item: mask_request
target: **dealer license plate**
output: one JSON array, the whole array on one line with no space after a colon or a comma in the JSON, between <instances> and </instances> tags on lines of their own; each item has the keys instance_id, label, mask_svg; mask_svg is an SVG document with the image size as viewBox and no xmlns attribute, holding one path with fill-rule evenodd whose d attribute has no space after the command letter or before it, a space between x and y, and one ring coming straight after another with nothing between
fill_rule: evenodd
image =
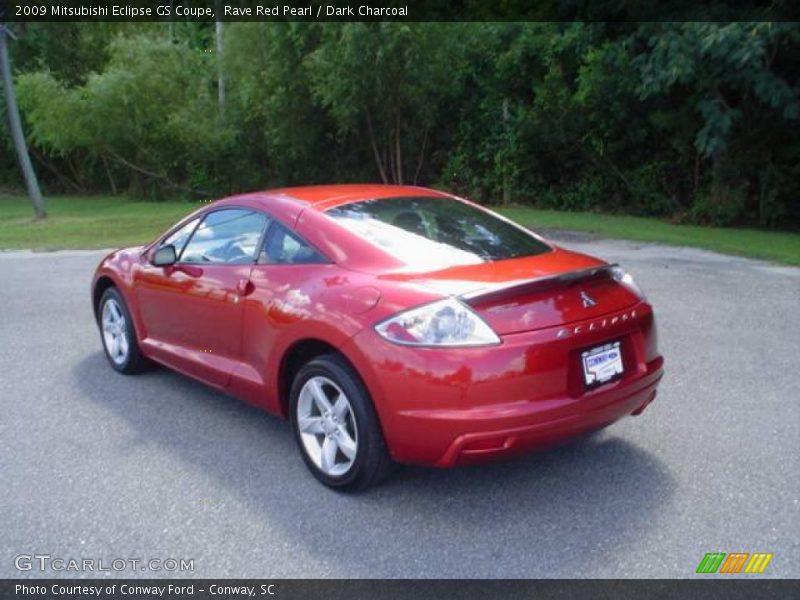
<instances>
[{"instance_id":1,"label":"dealer license plate","mask_svg":"<svg viewBox=\"0 0 800 600\"><path fill-rule=\"evenodd\" d=\"M587 386L591 386L603 383L611 380L617 377L623 373L623 365L619 341L593 348L582 353L582 362L585 382Z\"/></svg>"}]
</instances>

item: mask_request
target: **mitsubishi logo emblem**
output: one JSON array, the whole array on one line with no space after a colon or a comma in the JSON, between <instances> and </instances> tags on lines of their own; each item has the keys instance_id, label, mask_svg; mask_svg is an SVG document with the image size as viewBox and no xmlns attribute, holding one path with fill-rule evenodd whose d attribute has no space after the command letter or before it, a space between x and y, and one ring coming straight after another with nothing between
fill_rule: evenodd
<instances>
[{"instance_id":1,"label":"mitsubishi logo emblem","mask_svg":"<svg viewBox=\"0 0 800 600\"><path fill-rule=\"evenodd\" d=\"M596 306L597 302L590 296L584 291L580 291L580 295L582 302L584 308L590 308Z\"/></svg>"}]
</instances>

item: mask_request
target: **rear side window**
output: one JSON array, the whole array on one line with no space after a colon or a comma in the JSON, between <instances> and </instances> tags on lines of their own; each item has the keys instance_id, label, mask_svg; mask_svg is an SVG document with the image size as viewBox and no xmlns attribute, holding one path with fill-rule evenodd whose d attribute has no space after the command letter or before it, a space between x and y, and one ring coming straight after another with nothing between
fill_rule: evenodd
<instances>
[{"instance_id":1,"label":"rear side window","mask_svg":"<svg viewBox=\"0 0 800 600\"><path fill-rule=\"evenodd\" d=\"M324 264L329 262L326 258L309 244L289 229L277 222L273 222L267 234L264 245L259 257L259 263L268 264Z\"/></svg>"},{"instance_id":2,"label":"rear side window","mask_svg":"<svg viewBox=\"0 0 800 600\"><path fill-rule=\"evenodd\" d=\"M225 209L208 213L192 235L179 260L185 263L207 263L240 264L254 261L257 248L267 222L266 216L261 213L242 209Z\"/></svg>"},{"instance_id":3,"label":"rear side window","mask_svg":"<svg viewBox=\"0 0 800 600\"><path fill-rule=\"evenodd\" d=\"M327 214L355 233L363 237L390 254L404 261L449 264L472 264L537 255L549 251L550 247L520 227L456 199L425 197L401 197L357 202L328 210Z\"/></svg>"}]
</instances>

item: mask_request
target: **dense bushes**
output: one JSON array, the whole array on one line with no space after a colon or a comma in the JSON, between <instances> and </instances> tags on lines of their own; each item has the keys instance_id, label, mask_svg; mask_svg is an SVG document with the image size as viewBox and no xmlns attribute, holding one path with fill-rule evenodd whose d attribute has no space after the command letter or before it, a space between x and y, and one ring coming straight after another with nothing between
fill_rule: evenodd
<instances>
[{"instance_id":1,"label":"dense bushes","mask_svg":"<svg viewBox=\"0 0 800 600\"><path fill-rule=\"evenodd\" d=\"M800 27L789 23L739 23L579 24L525 23L316 24L226 23L221 57L215 53L214 27L192 24L32 24L13 46L18 96L39 171L51 190L124 191L134 196L219 195L230 191L297 183L380 180L443 186L486 202L514 202L574 210L618 211L713 224L797 225L800 220L800 139L797 133L800 114ZM6 152L0 176L13 177L11 154Z\"/></svg>"}]
</instances>

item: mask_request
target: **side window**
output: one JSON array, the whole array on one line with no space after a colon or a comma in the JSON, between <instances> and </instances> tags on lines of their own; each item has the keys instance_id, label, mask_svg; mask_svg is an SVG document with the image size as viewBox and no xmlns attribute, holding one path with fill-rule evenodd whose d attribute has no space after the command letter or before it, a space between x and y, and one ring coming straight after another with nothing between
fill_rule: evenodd
<instances>
[{"instance_id":1,"label":"side window","mask_svg":"<svg viewBox=\"0 0 800 600\"><path fill-rule=\"evenodd\" d=\"M265 242L259 257L259 263L274 264L324 264L330 262L322 255L301 238L284 226L274 221L267 234Z\"/></svg>"},{"instance_id":2,"label":"side window","mask_svg":"<svg viewBox=\"0 0 800 600\"><path fill-rule=\"evenodd\" d=\"M180 257L181 253L185 246L187 241L197 225L200 219L198 218L193 219L175 231L165 239L163 241L161 245L173 245L175 248L176 256Z\"/></svg>"},{"instance_id":3,"label":"side window","mask_svg":"<svg viewBox=\"0 0 800 600\"><path fill-rule=\"evenodd\" d=\"M259 242L268 219L261 213L240 209L224 209L208 213L191 237L180 258L183 263L209 263L238 264L250 262L254 260Z\"/></svg>"}]
</instances>

